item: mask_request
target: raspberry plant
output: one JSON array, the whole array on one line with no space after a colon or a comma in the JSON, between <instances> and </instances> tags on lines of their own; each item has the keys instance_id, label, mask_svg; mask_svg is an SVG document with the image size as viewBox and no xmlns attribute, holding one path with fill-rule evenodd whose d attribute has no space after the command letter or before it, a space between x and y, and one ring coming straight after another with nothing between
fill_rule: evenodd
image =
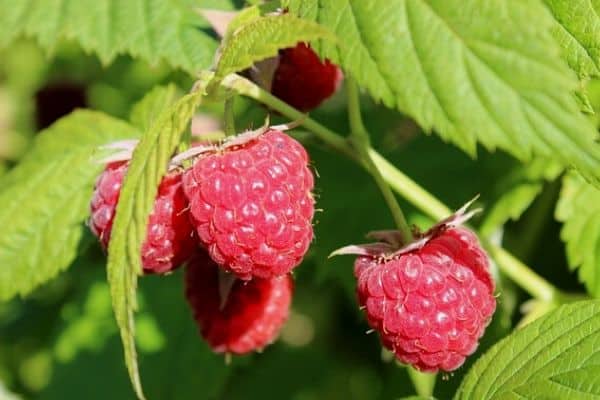
<instances>
[{"instance_id":1,"label":"raspberry plant","mask_svg":"<svg viewBox=\"0 0 600 400\"><path fill-rule=\"evenodd\" d=\"M600 3L596 0L301 0L231 2L227 0L37 1L0 2L0 333L0 397L88 398L145 398L416 398L490 399L511 398L585 399L600 396L598 346L600 335L600 152L598 131L600 106ZM67 98L48 99L48 93L72 93L85 97L88 108L73 110L36 134L54 105L69 104ZM479 193L471 212L459 207ZM356 246L366 234L372 242Z\"/></svg>"}]
</instances>

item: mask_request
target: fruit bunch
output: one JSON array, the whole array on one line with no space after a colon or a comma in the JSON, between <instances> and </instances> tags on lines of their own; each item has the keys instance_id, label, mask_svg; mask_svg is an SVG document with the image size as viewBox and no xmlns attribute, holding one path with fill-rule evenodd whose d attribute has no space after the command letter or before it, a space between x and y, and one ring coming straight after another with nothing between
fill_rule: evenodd
<instances>
[{"instance_id":1,"label":"fruit bunch","mask_svg":"<svg viewBox=\"0 0 600 400\"><path fill-rule=\"evenodd\" d=\"M146 238L142 247L141 262L145 273L165 274L187 262L185 294L201 333L214 351L241 354L261 349L276 338L289 313L292 291L291 270L300 264L313 238L312 221L314 210L313 186L314 178L308 166L308 155L300 143L279 130L266 129L240 135L220 145L195 148L193 165L188 169L175 168L165 176L159 186L153 209L149 217ZM97 181L91 203L90 229L107 249L122 183L128 168L127 160L109 163Z\"/></svg>"}]
</instances>

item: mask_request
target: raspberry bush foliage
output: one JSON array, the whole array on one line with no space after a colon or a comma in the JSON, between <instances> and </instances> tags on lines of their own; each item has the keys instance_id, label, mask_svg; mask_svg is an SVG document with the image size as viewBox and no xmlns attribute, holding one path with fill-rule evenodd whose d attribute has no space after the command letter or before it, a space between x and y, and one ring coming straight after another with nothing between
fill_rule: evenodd
<instances>
[{"instance_id":1,"label":"raspberry bush foliage","mask_svg":"<svg viewBox=\"0 0 600 400\"><path fill-rule=\"evenodd\" d=\"M589 399L599 397L600 346L600 3L596 0L256 0L0 1L0 363L0 399L124 398L155 399L506 399Z\"/></svg>"}]
</instances>

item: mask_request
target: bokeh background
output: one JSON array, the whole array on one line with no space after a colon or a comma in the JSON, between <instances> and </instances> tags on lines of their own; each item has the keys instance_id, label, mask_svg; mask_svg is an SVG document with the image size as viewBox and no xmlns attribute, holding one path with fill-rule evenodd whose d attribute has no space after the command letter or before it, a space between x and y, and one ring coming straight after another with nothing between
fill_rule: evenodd
<instances>
[{"instance_id":1,"label":"bokeh background","mask_svg":"<svg viewBox=\"0 0 600 400\"><path fill-rule=\"evenodd\" d=\"M369 176L351 162L325 148L300 129L293 133L307 145L316 174L317 214L315 220L316 238L303 264L295 271L296 287L292 314L278 341L260 354L234 358L228 364L223 356L212 354L200 338L182 293L182 270L166 277L151 276L140 279L141 310L137 315L137 341L142 379L149 399L289 399L294 400L339 399L392 399L415 393L405 368L395 363L380 347L376 334L365 334L368 328L355 300L351 257L326 258L331 251L346 244L362 242L367 231L392 227L392 221L379 192ZM0 304L0 399L22 398L27 399L130 399L134 397L126 374L119 337L112 312L105 270L105 255L89 233L80 245L80 258L69 269L25 299ZM193 84L191 77L162 65L150 65L122 56L107 66L68 41L49 53L41 50L34 41L23 39L0 51L0 176L16 164L38 132L75 108L88 107L126 119L133 104L157 84L176 83L184 93ZM455 209L480 192L482 206L490 203L502 193L516 161L502 153L489 154L480 148L476 161L435 136L424 135L411 120L363 98L364 118L378 150L424 187ZM559 188L559 178L545 185L539 197L518 222L511 222L495 236L511 251L565 291L582 291L575 276L569 272L553 211ZM500 278L499 309L477 353L457 372L439 377L435 392L439 399L449 398L472 362L494 342L508 333L523 315L515 306L528 299L524 293ZM339 132L347 131L344 89L312 114L314 118ZM238 129L260 126L268 112L264 107L239 97L235 103ZM434 222L404 203L410 222L425 228ZM600 83L591 81L588 88L592 105L600 112ZM219 118L219 105L201 107L202 115Z\"/></svg>"}]
</instances>

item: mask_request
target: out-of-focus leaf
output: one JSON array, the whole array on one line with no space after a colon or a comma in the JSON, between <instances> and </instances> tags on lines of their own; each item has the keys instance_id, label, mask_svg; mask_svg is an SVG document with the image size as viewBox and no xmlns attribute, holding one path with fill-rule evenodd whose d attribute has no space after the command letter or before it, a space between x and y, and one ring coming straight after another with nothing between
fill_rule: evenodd
<instances>
[{"instance_id":1,"label":"out-of-focus leaf","mask_svg":"<svg viewBox=\"0 0 600 400\"><path fill-rule=\"evenodd\" d=\"M20 35L34 36L44 48L51 50L63 39L72 39L78 42L85 50L96 53L105 64L109 63L119 54L126 53L153 63L165 61L171 66L181 68L190 74L194 74L210 65L217 45L215 39L200 30L207 25L193 10L190 5L180 0L129 0L125 2L114 2L110 0L27 0L14 2L10 0L0 0L0 46L8 44Z\"/></svg>"},{"instance_id":2,"label":"out-of-focus leaf","mask_svg":"<svg viewBox=\"0 0 600 400\"><path fill-rule=\"evenodd\" d=\"M554 179L561 173L562 169L559 165L549 160L540 159L536 159L526 165L519 165L502 178L496 191L498 195L490 201L491 206L486 211L485 218L480 227L480 233L485 236L489 236L498 228L504 224L510 219L515 220L519 218L526 209L530 206L542 189L545 181Z\"/></svg>"},{"instance_id":3,"label":"out-of-focus leaf","mask_svg":"<svg viewBox=\"0 0 600 400\"><path fill-rule=\"evenodd\" d=\"M567 253L567 258L572 269L577 269L580 280L584 283L589 293L595 297L600 297L600 190L587 183L576 174L568 174L563 180L563 185L556 211L556 218L564 224L561 233L562 240L566 243Z\"/></svg>"}]
</instances>

